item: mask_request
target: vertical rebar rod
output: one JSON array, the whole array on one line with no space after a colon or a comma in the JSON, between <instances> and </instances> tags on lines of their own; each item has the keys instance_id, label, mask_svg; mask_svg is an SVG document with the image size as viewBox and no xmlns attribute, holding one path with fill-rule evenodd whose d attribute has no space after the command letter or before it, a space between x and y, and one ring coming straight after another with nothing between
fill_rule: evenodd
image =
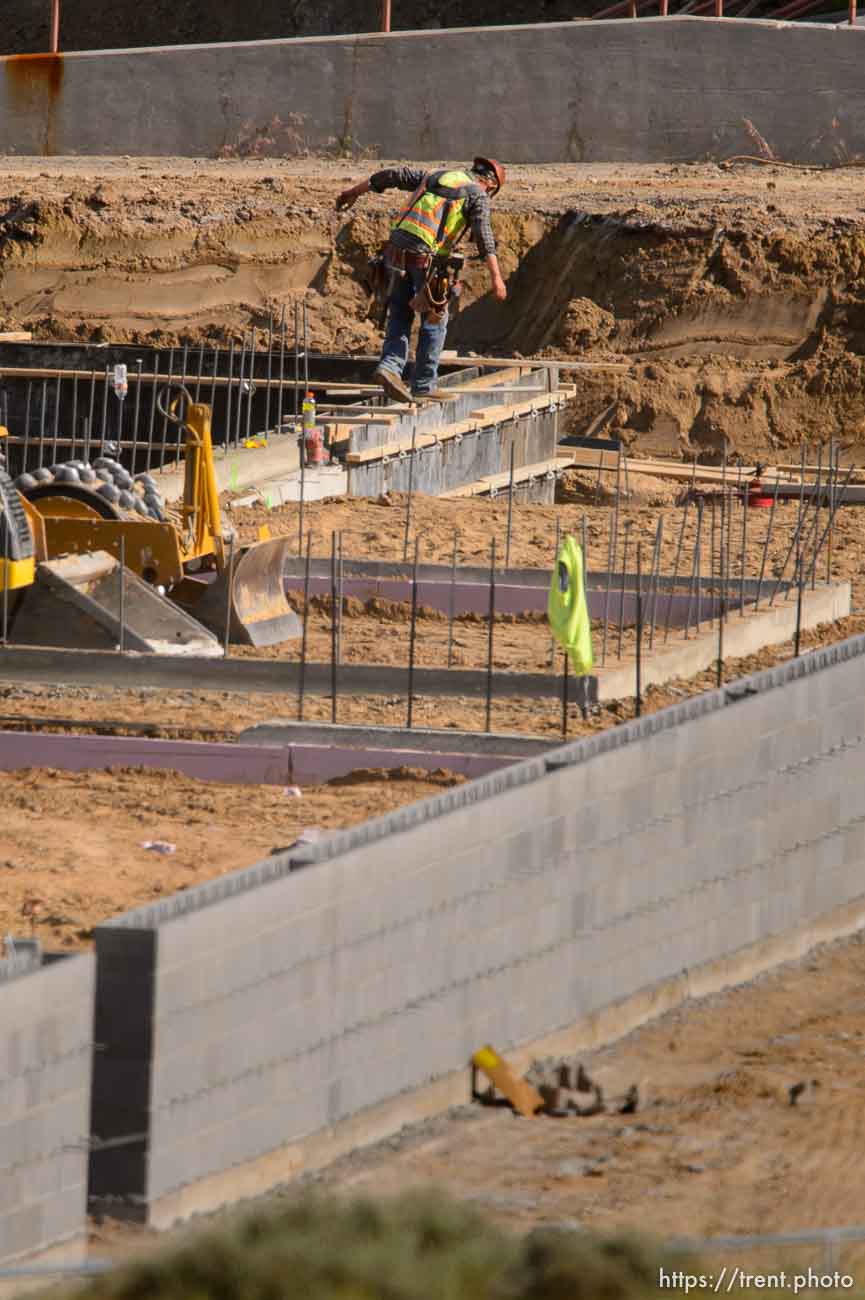
<instances>
[{"instance_id":1,"label":"vertical rebar rod","mask_svg":"<svg viewBox=\"0 0 865 1300\"><path fill-rule=\"evenodd\" d=\"M252 427L253 396L255 387L255 369L257 354L257 330L254 326L251 333L250 352L250 370L248 382L247 405L245 434L248 441L251 437Z\"/></svg>"},{"instance_id":2,"label":"vertical rebar rod","mask_svg":"<svg viewBox=\"0 0 865 1300\"><path fill-rule=\"evenodd\" d=\"M695 586L699 565L699 554L704 504L701 498L697 503L697 526L695 536L695 544L691 575L689 582L688 599L684 629L685 640L689 638L691 614L694 607Z\"/></svg>"},{"instance_id":3,"label":"vertical rebar rod","mask_svg":"<svg viewBox=\"0 0 865 1300\"><path fill-rule=\"evenodd\" d=\"M625 588L630 531L633 525L632 521L628 519L624 524L623 555L619 609L617 659L621 659L622 655L623 643L625 597Z\"/></svg>"},{"instance_id":4,"label":"vertical rebar rod","mask_svg":"<svg viewBox=\"0 0 865 1300\"><path fill-rule=\"evenodd\" d=\"M203 341L199 348L199 357L194 398L196 405L200 402L201 389L202 385L204 369L204 357L205 349Z\"/></svg>"},{"instance_id":5,"label":"vertical rebar rod","mask_svg":"<svg viewBox=\"0 0 865 1300\"><path fill-rule=\"evenodd\" d=\"M181 357L181 384L188 387L187 380L189 345L186 341L183 346Z\"/></svg>"},{"instance_id":6,"label":"vertical rebar rod","mask_svg":"<svg viewBox=\"0 0 865 1300\"><path fill-rule=\"evenodd\" d=\"M152 366L152 372L154 376L151 391L150 410L149 414L146 453L145 460L145 471L150 472L155 426L155 420L157 405L159 369L159 353L154 351ZM163 461L164 452L164 447L160 453L160 469Z\"/></svg>"},{"instance_id":7,"label":"vertical rebar rod","mask_svg":"<svg viewBox=\"0 0 865 1300\"><path fill-rule=\"evenodd\" d=\"M723 549L719 555L719 577L720 599L718 619L718 648L716 678L716 684L719 689L723 682L724 632L726 617L726 577L724 561L724 554Z\"/></svg>"},{"instance_id":8,"label":"vertical rebar rod","mask_svg":"<svg viewBox=\"0 0 865 1300\"><path fill-rule=\"evenodd\" d=\"M555 549L553 560L555 569L558 562L558 556L560 544L560 520L556 517ZM555 659L556 641L555 637L551 632L550 643L550 666L554 671L555 663Z\"/></svg>"},{"instance_id":9,"label":"vertical rebar rod","mask_svg":"<svg viewBox=\"0 0 865 1300\"><path fill-rule=\"evenodd\" d=\"M336 553L337 539L336 531L332 531L331 542L331 721L334 725L337 720L337 574L337 557Z\"/></svg>"},{"instance_id":10,"label":"vertical rebar rod","mask_svg":"<svg viewBox=\"0 0 865 1300\"><path fill-rule=\"evenodd\" d=\"M830 527L828 531L827 546L826 580L827 584L831 582L833 540L833 529L830 522L834 520L834 506L840 468L840 448L835 448L834 439L830 439L830 476L829 511Z\"/></svg>"},{"instance_id":11,"label":"vertical rebar rod","mask_svg":"<svg viewBox=\"0 0 865 1300\"><path fill-rule=\"evenodd\" d=\"M604 603L604 623L602 637L602 650L601 663L603 667L606 663L609 616L609 610L614 564L617 551L619 496L622 457L620 447L617 454L616 489L611 519L608 543L607 572L607 580Z\"/></svg>"},{"instance_id":12,"label":"vertical rebar rod","mask_svg":"<svg viewBox=\"0 0 865 1300\"><path fill-rule=\"evenodd\" d=\"M239 447L240 440L244 383L245 379L245 374L247 339L245 332L242 337L235 419L234 444L235 449Z\"/></svg>"},{"instance_id":13,"label":"vertical rebar rod","mask_svg":"<svg viewBox=\"0 0 865 1300\"><path fill-rule=\"evenodd\" d=\"M303 721L305 683L305 677L308 637L309 596L311 547L312 531L307 534L304 573L303 608L301 649L298 684L298 720Z\"/></svg>"},{"instance_id":14,"label":"vertical rebar rod","mask_svg":"<svg viewBox=\"0 0 865 1300\"><path fill-rule=\"evenodd\" d=\"M412 436L409 466L408 489L407 494L405 520L403 548L403 561L407 561L413 490L414 466L416 451L416 444L417 426L415 421L412 430Z\"/></svg>"},{"instance_id":15,"label":"vertical rebar rod","mask_svg":"<svg viewBox=\"0 0 865 1300\"><path fill-rule=\"evenodd\" d=\"M509 482L508 505L506 532L506 544L505 567L507 569L510 563L514 484L515 445L512 441L510 449L509 466Z\"/></svg>"},{"instance_id":16,"label":"vertical rebar rod","mask_svg":"<svg viewBox=\"0 0 865 1300\"><path fill-rule=\"evenodd\" d=\"M411 729L413 724L413 696L418 598L418 573L419 537L415 536L412 574L411 608L408 677L407 729Z\"/></svg>"},{"instance_id":17,"label":"vertical rebar rod","mask_svg":"<svg viewBox=\"0 0 865 1300\"><path fill-rule=\"evenodd\" d=\"M230 655L231 618L232 595L235 563L235 535L232 534L229 544L229 551L227 572L226 605L223 646L224 655L227 659Z\"/></svg>"},{"instance_id":18,"label":"vertical rebar rod","mask_svg":"<svg viewBox=\"0 0 865 1300\"><path fill-rule=\"evenodd\" d=\"M282 432L283 420L284 389L285 371L285 317L286 313L285 304L283 303L281 314L280 333L280 355L278 401L277 410L277 423L279 431Z\"/></svg>"},{"instance_id":19,"label":"vertical rebar rod","mask_svg":"<svg viewBox=\"0 0 865 1300\"><path fill-rule=\"evenodd\" d=\"M720 583L725 596L727 592L727 586L729 579L729 551L724 548L725 530L729 533L731 521L728 511L730 504L726 496L722 496L720 504L720 530L722 542L721 553L719 557L719 569ZM723 612L722 616L726 622L726 600L722 606Z\"/></svg>"},{"instance_id":20,"label":"vertical rebar rod","mask_svg":"<svg viewBox=\"0 0 865 1300\"><path fill-rule=\"evenodd\" d=\"M106 364L104 376L102 410L101 415L100 446L103 455L105 452L105 444L107 433L108 407L108 401L110 381L110 368Z\"/></svg>"},{"instance_id":21,"label":"vertical rebar rod","mask_svg":"<svg viewBox=\"0 0 865 1300\"><path fill-rule=\"evenodd\" d=\"M141 391L141 376L143 369L143 359L136 359L136 365L137 381L135 385L135 396L133 406L133 412L132 449L130 467L130 471L134 477L136 471L136 465L138 436L140 415Z\"/></svg>"},{"instance_id":22,"label":"vertical rebar rod","mask_svg":"<svg viewBox=\"0 0 865 1300\"><path fill-rule=\"evenodd\" d=\"M803 518L805 511L805 473L806 447L803 439L800 450L800 481L799 504L797 517L796 540L796 548L797 565L801 558L801 543Z\"/></svg>"},{"instance_id":23,"label":"vertical rebar rod","mask_svg":"<svg viewBox=\"0 0 865 1300\"><path fill-rule=\"evenodd\" d=\"M29 470L29 452L30 430L31 411L32 391L32 380L28 379L26 389L24 427L24 436L23 459L21 469L25 472Z\"/></svg>"},{"instance_id":24,"label":"vertical rebar rod","mask_svg":"<svg viewBox=\"0 0 865 1300\"><path fill-rule=\"evenodd\" d=\"M2 555L4 568L2 598L2 644L6 647L8 640L8 614L10 558L11 547L10 542L10 530L8 514L4 512L3 517L3 538Z\"/></svg>"},{"instance_id":25,"label":"vertical rebar rod","mask_svg":"<svg viewBox=\"0 0 865 1300\"><path fill-rule=\"evenodd\" d=\"M304 381L305 389L308 389L309 383L309 337L308 304L304 296L303 305L303 345L304 367Z\"/></svg>"},{"instance_id":26,"label":"vertical rebar rod","mask_svg":"<svg viewBox=\"0 0 865 1300\"><path fill-rule=\"evenodd\" d=\"M794 644L794 657L799 658L801 646L801 631L804 578L804 551L801 551L799 557L797 580L797 594L796 617Z\"/></svg>"},{"instance_id":27,"label":"vertical rebar rod","mask_svg":"<svg viewBox=\"0 0 865 1300\"><path fill-rule=\"evenodd\" d=\"M42 388L40 414L39 447L38 456L38 467L44 467L44 461L45 427L47 402L47 380L42 380Z\"/></svg>"},{"instance_id":28,"label":"vertical rebar rod","mask_svg":"<svg viewBox=\"0 0 865 1300\"><path fill-rule=\"evenodd\" d=\"M740 477L739 496L743 515L741 541L740 584L740 606L739 610L741 619L745 617L745 595L748 515L747 490L742 488L741 475L741 466L740 468Z\"/></svg>"},{"instance_id":29,"label":"vertical rebar rod","mask_svg":"<svg viewBox=\"0 0 865 1300\"><path fill-rule=\"evenodd\" d=\"M695 631L698 636L702 620L703 603L702 574L702 526L704 511L704 502L700 501L698 508L697 527L695 543L696 585L696 620ZM723 512L722 514L722 535L723 533Z\"/></svg>"},{"instance_id":30,"label":"vertical rebar rod","mask_svg":"<svg viewBox=\"0 0 865 1300\"><path fill-rule=\"evenodd\" d=\"M562 682L561 705L561 728L562 740L566 739L568 734L568 696L569 656L567 648L563 648L563 665Z\"/></svg>"},{"instance_id":31,"label":"vertical rebar rod","mask_svg":"<svg viewBox=\"0 0 865 1300\"><path fill-rule=\"evenodd\" d=\"M268 335L267 355L265 409L264 427L266 432L270 433L271 384L272 376L273 350L273 337L274 317L272 309L269 314Z\"/></svg>"},{"instance_id":32,"label":"vertical rebar rod","mask_svg":"<svg viewBox=\"0 0 865 1300\"><path fill-rule=\"evenodd\" d=\"M213 353L213 360L209 403L211 410L211 415L212 423L215 424L216 388L216 383L219 365L219 352L217 346L214 344Z\"/></svg>"},{"instance_id":33,"label":"vertical rebar rod","mask_svg":"<svg viewBox=\"0 0 865 1300\"><path fill-rule=\"evenodd\" d=\"M296 300L294 304L294 382L293 405L293 418L296 429L299 416L300 392L300 303ZM301 455L304 455L303 442L301 437Z\"/></svg>"},{"instance_id":34,"label":"vertical rebar rod","mask_svg":"<svg viewBox=\"0 0 865 1300\"><path fill-rule=\"evenodd\" d=\"M233 336L229 343L229 348L227 368L225 431L224 446L225 454L228 453L231 442L231 435L233 403L234 363L235 342Z\"/></svg>"},{"instance_id":35,"label":"vertical rebar rod","mask_svg":"<svg viewBox=\"0 0 865 1300\"><path fill-rule=\"evenodd\" d=\"M639 718L642 712L642 640L643 624L642 601L642 543L638 541L636 556L636 659L635 664L636 686L635 716Z\"/></svg>"},{"instance_id":36,"label":"vertical rebar rod","mask_svg":"<svg viewBox=\"0 0 865 1300\"><path fill-rule=\"evenodd\" d=\"M168 417L167 413L169 404L170 403L166 402L163 416L161 440L163 445L160 452L160 468L164 468L166 452L166 444L168 440ZM169 389L172 381L173 371L174 349L171 347L168 354L166 384L166 389Z\"/></svg>"},{"instance_id":37,"label":"vertical rebar rod","mask_svg":"<svg viewBox=\"0 0 865 1300\"><path fill-rule=\"evenodd\" d=\"M52 457L52 462L56 462L58 455L59 422L60 404L62 377L58 377L56 382L55 391L53 430Z\"/></svg>"},{"instance_id":38,"label":"vertical rebar rod","mask_svg":"<svg viewBox=\"0 0 865 1300\"><path fill-rule=\"evenodd\" d=\"M755 613L759 608L771 536L773 531L773 527L778 498L780 482L776 475L775 488L762 553L757 589L754 606Z\"/></svg>"},{"instance_id":39,"label":"vertical rebar rod","mask_svg":"<svg viewBox=\"0 0 865 1300\"><path fill-rule=\"evenodd\" d=\"M78 405L78 375L77 372L73 375L72 386L72 409L70 435L71 439L71 444L69 454L69 459L74 460L76 456Z\"/></svg>"},{"instance_id":40,"label":"vertical rebar rod","mask_svg":"<svg viewBox=\"0 0 865 1300\"><path fill-rule=\"evenodd\" d=\"M823 449L823 441L818 444L817 477L815 488L814 505L815 523L814 527L815 541L819 536L819 519L821 499L820 486L822 479ZM816 585L816 578L817 556L815 552L814 563L811 568L811 585L813 590Z\"/></svg>"},{"instance_id":41,"label":"vertical rebar rod","mask_svg":"<svg viewBox=\"0 0 865 1300\"><path fill-rule=\"evenodd\" d=\"M588 584L588 573L589 569L588 562L588 544L587 517L584 511L581 521L581 545L584 585Z\"/></svg>"},{"instance_id":42,"label":"vertical rebar rod","mask_svg":"<svg viewBox=\"0 0 865 1300\"><path fill-rule=\"evenodd\" d=\"M662 514L659 518L656 528L656 535L653 553L652 565L651 588L650 598L651 602L650 626L648 644L649 649L653 650L656 626L662 544L664 527L664 518Z\"/></svg>"},{"instance_id":43,"label":"vertical rebar rod","mask_svg":"<svg viewBox=\"0 0 865 1300\"><path fill-rule=\"evenodd\" d=\"M709 500L710 527L709 530L709 559L710 589L716 596L715 585L715 576L716 518L717 511L716 504L716 500L713 495ZM717 571L720 573L720 563Z\"/></svg>"},{"instance_id":44,"label":"vertical rebar rod","mask_svg":"<svg viewBox=\"0 0 865 1300\"><path fill-rule=\"evenodd\" d=\"M800 558L804 569L806 586L810 575L816 571L816 551L812 551L812 546L816 547L819 536L819 500L821 492L822 463L818 463L812 498L814 506L811 523L804 532ZM806 557L813 553L813 560L809 561Z\"/></svg>"},{"instance_id":45,"label":"vertical rebar rod","mask_svg":"<svg viewBox=\"0 0 865 1300\"><path fill-rule=\"evenodd\" d=\"M337 534L337 604L338 608L337 631L337 662L341 663L342 653L343 613L344 570L343 557L343 534L340 529Z\"/></svg>"},{"instance_id":46,"label":"vertical rebar rod","mask_svg":"<svg viewBox=\"0 0 865 1300\"><path fill-rule=\"evenodd\" d=\"M452 549L451 568L451 574L449 598L447 657L447 667L452 668L453 636L455 601L455 586L459 532L454 528Z\"/></svg>"},{"instance_id":47,"label":"vertical rebar rod","mask_svg":"<svg viewBox=\"0 0 865 1300\"><path fill-rule=\"evenodd\" d=\"M89 407L87 424L88 436L88 443L85 451L84 458L89 463L90 456L89 439L92 434L95 408L96 384L96 370L92 367L90 382Z\"/></svg>"},{"instance_id":48,"label":"vertical rebar rod","mask_svg":"<svg viewBox=\"0 0 865 1300\"><path fill-rule=\"evenodd\" d=\"M119 650L121 654L125 651L126 598L125 564L126 540L125 535L121 533L119 544Z\"/></svg>"},{"instance_id":49,"label":"vertical rebar rod","mask_svg":"<svg viewBox=\"0 0 865 1300\"><path fill-rule=\"evenodd\" d=\"M488 654L486 686L485 731L491 732L491 718L493 675L493 656L496 594L495 587L496 553L496 542L494 536L491 543L490 572L489 583Z\"/></svg>"},{"instance_id":50,"label":"vertical rebar rod","mask_svg":"<svg viewBox=\"0 0 865 1300\"><path fill-rule=\"evenodd\" d=\"M670 635L670 621L672 613L672 604L675 598L676 583L679 579L679 565L682 561L682 551L684 544L684 534L685 526L688 522L688 512L691 508L691 502L685 500L682 516L682 523L679 527L679 540L676 544L676 551L674 563L672 563L672 577L670 583L670 596L667 600L667 614L665 624L663 628L663 641L668 642Z\"/></svg>"}]
</instances>

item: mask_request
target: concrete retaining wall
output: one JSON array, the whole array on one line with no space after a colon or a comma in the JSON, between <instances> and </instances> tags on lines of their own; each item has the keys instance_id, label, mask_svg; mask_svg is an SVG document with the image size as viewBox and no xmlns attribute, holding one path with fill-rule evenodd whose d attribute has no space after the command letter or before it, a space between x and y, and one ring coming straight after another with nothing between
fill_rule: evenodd
<instances>
[{"instance_id":1,"label":"concrete retaining wall","mask_svg":"<svg viewBox=\"0 0 865 1300\"><path fill-rule=\"evenodd\" d=\"M513 162L659 161L723 156L752 149L742 121L749 118L783 159L828 161L841 144L851 157L865 150L865 86L861 74L865 36L862 28L682 17L590 22L128 50L0 60L0 152L22 154L212 155L277 114L285 123L294 115L300 147L373 147L382 157L436 160L469 157L479 148ZM476 85L480 68L484 86L466 113L465 87Z\"/></svg>"},{"instance_id":2,"label":"concrete retaining wall","mask_svg":"<svg viewBox=\"0 0 865 1300\"><path fill-rule=\"evenodd\" d=\"M356 1141L368 1140L373 1126L363 1120L384 1102L462 1069L474 1047L489 1040L503 1050L539 1038L702 967L771 943L865 897L865 636L542 756L135 912L97 929L98 962L126 972L123 982L100 984L99 1069L108 1077L130 1059L130 1039L148 1076L147 1100L127 1122L146 1124L145 1152L136 1166L119 1165L100 1182L102 1193L127 1197L129 1209L160 1223L274 1184L304 1166L306 1142L349 1125Z\"/></svg>"},{"instance_id":3,"label":"concrete retaining wall","mask_svg":"<svg viewBox=\"0 0 865 1300\"><path fill-rule=\"evenodd\" d=\"M75 1260L84 1245L86 1225L88 1147L93 1021L94 959L92 955L65 959L40 968L39 957L29 955L0 961L0 1263L44 1255L64 1243L63 1259Z\"/></svg>"}]
</instances>

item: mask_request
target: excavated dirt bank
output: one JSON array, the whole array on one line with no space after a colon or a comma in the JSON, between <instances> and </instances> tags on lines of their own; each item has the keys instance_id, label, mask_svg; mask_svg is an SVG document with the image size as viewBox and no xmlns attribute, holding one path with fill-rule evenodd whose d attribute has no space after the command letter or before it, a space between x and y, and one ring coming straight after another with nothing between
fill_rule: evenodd
<instances>
[{"instance_id":1,"label":"excavated dirt bank","mask_svg":"<svg viewBox=\"0 0 865 1300\"><path fill-rule=\"evenodd\" d=\"M489 298L482 266L471 262L462 308L451 329L451 345L483 352L553 355L591 361L628 360L630 371L581 373L570 424L580 430L606 410L605 427L642 451L716 459L723 453L771 457L786 448L838 437L850 452L865 440L865 224L859 168L811 173L776 165L700 166L551 166L516 169L495 208L495 226L510 299L501 307ZM5 160L0 166L0 326L31 328L37 337L164 341L238 338L253 325L263 328L303 293L310 306L312 346L332 351L371 352L379 340L358 278L384 233L397 196L367 196L345 217L333 212L335 193L377 164L272 160Z\"/></svg>"}]
</instances>

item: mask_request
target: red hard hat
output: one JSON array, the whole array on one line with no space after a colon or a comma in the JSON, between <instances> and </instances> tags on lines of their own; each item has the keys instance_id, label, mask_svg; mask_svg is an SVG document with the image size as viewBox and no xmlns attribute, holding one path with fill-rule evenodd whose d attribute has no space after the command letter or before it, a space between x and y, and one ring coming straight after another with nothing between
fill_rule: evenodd
<instances>
[{"instance_id":1,"label":"red hard hat","mask_svg":"<svg viewBox=\"0 0 865 1300\"><path fill-rule=\"evenodd\" d=\"M496 160L480 156L476 156L471 170L482 173L491 173L495 177L497 184L495 194L503 187L506 177L506 172L504 166Z\"/></svg>"}]
</instances>

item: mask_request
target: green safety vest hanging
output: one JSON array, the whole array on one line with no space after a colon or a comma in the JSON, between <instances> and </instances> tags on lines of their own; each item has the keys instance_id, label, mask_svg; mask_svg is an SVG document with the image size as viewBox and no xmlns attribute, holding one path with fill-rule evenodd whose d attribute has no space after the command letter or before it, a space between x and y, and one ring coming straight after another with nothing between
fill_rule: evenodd
<instances>
[{"instance_id":1,"label":"green safety vest hanging","mask_svg":"<svg viewBox=\"0 0 865 1300\"><path fill-rule=\"evenodd\" d=\"M566 535L560 545L551 582L548 600L548 619L553 635L569 655L576 675L585 676L591 672L594 662L591 635L591 626L585 592L582 549L573 536Z\"/></svg>"},{"instance_id":2,"label":"green safety vest hanging","mask_svg":"<svg viewBox=\"0 0 865 1300\"><path fill-rule=\"evenodd\" d=\"M464 212L466 188L477 182L465 171L447 171L428 174L392 227L414 235L426 244L435 256L450 251L465 228L466 220Z\"/></svg>"}]
</instances>

